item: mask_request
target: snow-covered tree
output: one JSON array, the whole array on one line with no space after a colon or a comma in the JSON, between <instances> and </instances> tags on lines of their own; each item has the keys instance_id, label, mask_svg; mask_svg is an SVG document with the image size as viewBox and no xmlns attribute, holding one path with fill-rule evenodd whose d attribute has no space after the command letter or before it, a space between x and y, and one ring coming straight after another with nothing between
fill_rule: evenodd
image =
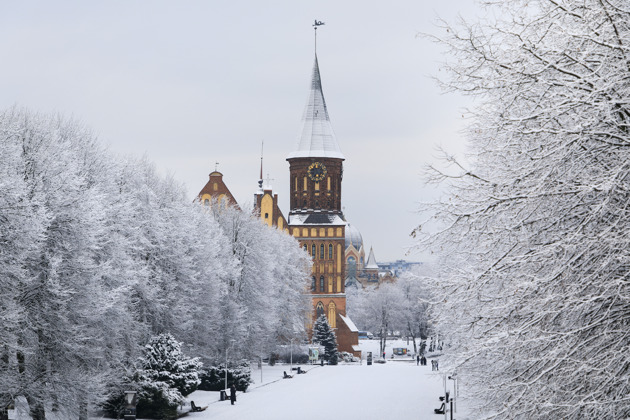
<instances>
[{"instance_id":1,"label":"snow-covered tree","mask_svg":"<svg viewBox=\"0 0 630 420\"><path fill-rule=\"evenodd\" d=\"M325 361L332 365L337 365L339 356L336 338L335 334L329 324L326 316L322 313L318 318L313 326L313 341L318 343L325 348L323 357Z\"/></svg>"},{"instance_id":2,"label":"snow-covered tree","mask_svg":"<svg viewBox=\"0 0 630 420\"><path fill-rule=\"evenodd\" d=\"M237 359L271 348L275 341L304 335L303 318L309 307L303 295L309 270L308 260L292 237L263 225L258 218L229 208L221 217L190 200L183 186L170 177L163 177L147 159L117 158L106 152L91 131L75 121L14 108L0 113L0 406L7 406L17 394L27 398L33 420L44 420L47 412L55 411L58 417L87 419L89 407L103 402L120 391L149 337L167 332L191 345L190 352L206 361L221 360L226 348L235 340L231 350Z\"/></svg>"},{"instance_id":3,"label":"snow-covered tree","mask_svg":"<svg viewBox=\"0 0 630 420\"><path fill-rule=\"evenodd\" d=\"M388 332L395 330L404 331L407 326L407 320L404 310L404 301L405 297L402 290L396 283L385 282L376 287L369 286L364 289L359 288L355 293L354 291L348 299L352 302L349 306L349 312L353 319L361 329L370 330L378 334L380 342L380 352L382 353L386 346Z\"/></svg>"},{"instance_id":4,"label":"snow-covered tree","mask_svg":"<svg viewBox=\"0 0 630 420\"><path fill-rule=\"evenodd\" d=\"M98 209L104 195L101 190L110 160L101 149L92 133L80 124L55 116L43 116L14 108L0 114L0 165L8 176L1 181L0 246L4 284L0 293L0 312L10 310L12 314L2 313L2 343L4 355L0 370L0 398L6 402L13 395L24 395L28 401L34 420L44 419L46 407L65 416L86 417L89 400L99 393L111 372L109 368L120 355L120 349L109 345L121 327L116 323L103 322L108 319L118 319L117 294L102 280L112 270L106 254L99 258L95 253L105 241L106 221Z\"/></svg>"},{"instance_id":5,"label":"snow-covered tree","mask_svg":"<svg viewBox=\"0 0 630 420\"><path fill-rule=\"evenodd\" d=\"M628 322L630 290L627 273L630 262L629 188L630 184L630 82L630 8L625 0L549 0L488 2L488 18L479 23L447 28L443 41L454 58L447 66L451 76L444 87L476 96L469 132L471 153L466 164L447 156L453 170L433 169L430 181L448 181L448 192L443 200L430 207L441 228L424 244L441 255L440 292L435 299L442 330L449 333L450 348L457 351L450 367L457 367L489 418L514 419L539 418L630 418L630 374ZM415 232L422 235L423 225Z\"/></svg>"},{"instance_id":6,"label":"snow-covered tree","mask_svg":"<svg viewBox=\"0 0 630 420\"><path fill-rule=\"evenodd\" d=\"M176 389L182 396L186 396L195 390L200 383L199 374L202 364L198 358L190 358L185 356L181 349L182 343L177 341L171 334L166 333L151 338L148 344L146 344L143 356L140 359L140 369L138 372L138 376L142 382L164 382L171 388Z\"/></svg>"},{"instance_id":7,"label":"snow-covered tree","mask_svg":"<svg viewBox=\"0 0 630 420\"><path fill-rule=\"evenodd\" d=\"M222 307L220 317L221 326L219 343L220 353L225 354L226 349L231 346L230 353L246 357L255 357L269 351L278 341L296 337L305 336L304 318L311 305L304 295L308 282L310 267L308 257L300 249L296 240L285 233L261 223L259 217L244 212L234 207L227 207L216 204L211 206L212 213L221 227L227 240L229 253L234 258L235 270L225 279L227 292L222 298ZM230 345L233 339L236 347Z\"/></svg>"},{"instance_id":8,"label":"snow-covered tree","mask_svg":"<svg viewBox=\"0 0 630 420\"><path fill-rule=\"evenodd\" d=\"M401 310L401 317L405 326L404 330L407 337L412 338L414 349L414 353L418 353L417 338L425 340L429 335L430 331L430 318L429 306L431 295L428 282L431 280L427 277L414 272L405 272L396 280L395 286L400 290L402 295Z\"/></svg>"}]
</instances>

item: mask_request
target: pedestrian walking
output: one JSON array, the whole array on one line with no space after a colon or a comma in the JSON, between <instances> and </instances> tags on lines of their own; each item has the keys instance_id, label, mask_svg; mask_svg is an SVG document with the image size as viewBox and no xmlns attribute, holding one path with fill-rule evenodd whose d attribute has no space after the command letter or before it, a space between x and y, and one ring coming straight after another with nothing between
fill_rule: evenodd
<instances>
[{"instance_id":1,"label":"pedestrian walking","mask_svg":"<svg viewBox=\"0 0 630 420\"><path fill-rule=\"evenodd\" d=\"M420 356L418 353L417 358L417 367L420 363Z\"/></svg>"},{"instance_id":2,"label":"pedestrian walking","mask_svg":"<svg viewBox=\"0 0 630 420\"><path fill-rule=\"evenodd\" d=\"M235 405L234 404L236 401L236 390L234 385L233 383L230 387L230 395L231 405Z\"/></svg>"}]
</instances>

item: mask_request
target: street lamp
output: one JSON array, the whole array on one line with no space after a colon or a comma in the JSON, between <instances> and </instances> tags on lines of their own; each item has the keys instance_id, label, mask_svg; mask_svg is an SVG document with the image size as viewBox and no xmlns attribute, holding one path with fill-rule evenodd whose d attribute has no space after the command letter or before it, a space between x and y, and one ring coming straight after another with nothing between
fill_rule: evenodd
<instances>
[{"instance_id":1,"label":"street lamp","mask_svg":"<svg viewBox=\"0 0 630 420\"><path fill-rule=\"evenodd\" d=\"M124 410L124 420L136 420L137 391L125 391L125 400L126 406Z\"/></svg>"},{"instance_id":2,"label":"street lamp","mask_svg":"<svg viewBox=\"0 0 630 420\"><path fill-rule=\"evenodd\" d=\"M455 373L450 376L448 376L448 379L453 381L453 396L452 400L453 408L454 412L456 412L456 403L458 395L458 382L457 373ZM452 415L451 413L451 417L452 419Z\"/></svg>"},{"instance_id":3,"label":"street lamp","mask_svg":"<svg viewBox=\"0 0 630 420\"><path fill-rule=\"evenodd\" d=\"M294 339L290 339L290 345L291 343L290 352L290 372L292 372L292 347Z\"/></svg>"}]
</instances>

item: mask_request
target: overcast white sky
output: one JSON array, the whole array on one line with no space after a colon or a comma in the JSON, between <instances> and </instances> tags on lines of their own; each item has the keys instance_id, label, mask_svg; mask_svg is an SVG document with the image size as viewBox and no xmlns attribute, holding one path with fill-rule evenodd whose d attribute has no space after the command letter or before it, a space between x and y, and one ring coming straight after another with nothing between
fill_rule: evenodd
<instances>
[{"instance_id":1,"label":"overcast white sky","mask_svg":"<svg viewBox=\"0 0 630 420\"><path fill-rule=\"evenodd\" d=\"M361 230L367 253L372 245L378 262L398 259L423 260L423 255L404 253L413 243L408 234L421 219L416 212L418 202L437 192L425 189L419 173L423 162L434 160L436 144L455 151L462 149L461 129L463 100L453 95L444 96L428 76L438 74L439 62L444 59L435 45L415 35L420 32L437 32L434 24L437 14L451 20L460 12L469 16L473 7L471 0L309 1L148 1L55 1L3 2L0 6L0 109L17 104L41 112L59 112L85 122L117 154L145 155L165 173L171 173L187 187L191 200L205 184L217 160L227 185L242 206L252 203L259 173L260 147L264 139L264 173L275 180L271 183L280 197L282 211L288 215L288 164L285 159L295 146L308 93L314 54L312 22L316 19L326 22L318 31L318 55L325 98L340 147L345 155L342 202L347 220Z\"/></svg>"}]
</instances>

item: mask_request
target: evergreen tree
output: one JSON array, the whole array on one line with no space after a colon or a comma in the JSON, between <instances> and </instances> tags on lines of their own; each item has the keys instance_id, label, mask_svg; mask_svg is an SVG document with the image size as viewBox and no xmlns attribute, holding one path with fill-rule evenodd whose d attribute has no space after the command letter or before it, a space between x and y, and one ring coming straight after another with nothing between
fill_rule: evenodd
<instances>
[{"instance_id":1,"label":"evergreen tree","mask_svg":"<svg viewBox=\"0 0 630 420\"><path fill-rule=\"evenodd\" d=\"M200 382L199 373L202 365L198 358L188 358L181 352L181 344L170 334L161 334L151 338L150 342L146 345L144 355L140 358L141 368L136 374L136 380L141 387L140 400L137 407L140 415L165 418L175 418L177 406L184 402L184 396L196 390Z\"/></svg>"},{"instance_id":2,"label":"evergreen tree","mask_svg":"<svg viewBox=\"0 0 630 420\"><path fill-rule=\"evenodd\" d=\"M174 388L184 396L189 394L195 391L200 382L199 377L199 373L202 365L197 358L187 358L181 350L181 343L176 340L171 334L162 334L151 338L150 342L145 346L145 351L144 355L141 359L142 369L139 374L142 377L152 382L157 381L168 383L169 387Z\"/></svg>"},{"instance_id":3,"label":"evergreen tree","mask_svg":"<svg viewBox=\"0 0 630 420\"><path fill-rule=\"evenodd\" d=\"M317 341L324 347L325 351L323 356L325 361L332 365L337 365L339 355L338 353L336 337L334 332L331 328L329 324L326 316L322 314L317 320L313 328L313 341Z\"/></svg>"}]
</instances>

